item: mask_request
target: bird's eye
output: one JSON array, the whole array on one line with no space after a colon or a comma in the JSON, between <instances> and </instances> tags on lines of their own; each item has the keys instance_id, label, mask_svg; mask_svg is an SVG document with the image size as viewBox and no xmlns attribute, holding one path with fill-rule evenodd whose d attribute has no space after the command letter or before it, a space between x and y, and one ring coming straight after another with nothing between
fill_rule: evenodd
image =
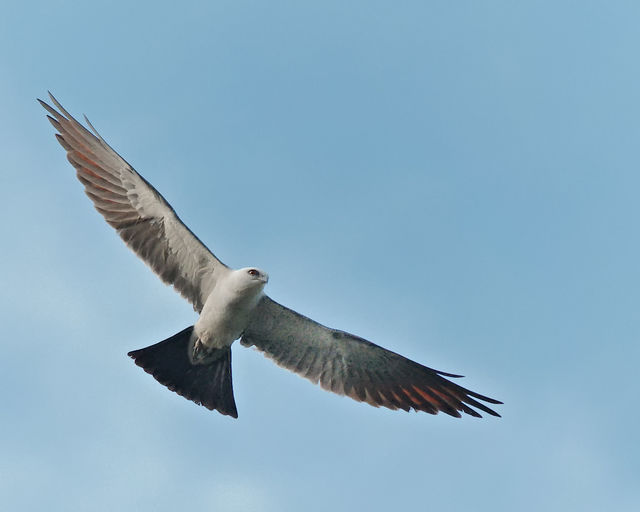
<instances>
[{"instance_id":1,"label":"bird's eye","mask_svg":"<svg viewBox=\"0 0 640 512\"><path fill-rule=\"evenodd\" d=\"M248 274L255 277L259 275L259 272L255 269L250 269L249 271L248 269Z\"/></svg>"}]
</instances>

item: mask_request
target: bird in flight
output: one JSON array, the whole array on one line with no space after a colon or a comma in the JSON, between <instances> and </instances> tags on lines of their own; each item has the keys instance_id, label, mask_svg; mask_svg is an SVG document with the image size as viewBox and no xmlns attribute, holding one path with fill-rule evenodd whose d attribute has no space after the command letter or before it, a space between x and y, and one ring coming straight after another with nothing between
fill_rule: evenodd
<instances>
[{"instance_id":1,"label":"bird in flight","mask_svg":"<svg viewBox=\"0 0 640 512\"><path fill-rule=\"evenodd\" d=\"M245 347L255 347L279 365L300 375L327 390L378 407L422 411L435 415L440 411L458 418L462 413L481 418L477 409L494 416L501 416L482 402L498 405L502 402L466 389L447 379L462 376L434 370L350 333L326 327L272 300L263 291L270 277L263 270L252 267L234 270L221 262L183 223L163 196L114 150L109 146L85 117L89 130L71 116L53 96L49 94L53 107L42 100L38 100L48 113L47 117L57 132L56 136L96 209L123 240L164 282L173 286L193 307L199 316L195 324L156 344L129 353L135 363L169 389L206 408L237 418L237 410L232 387L231 346L237 339Z\"/></svg>"}]
</instances>

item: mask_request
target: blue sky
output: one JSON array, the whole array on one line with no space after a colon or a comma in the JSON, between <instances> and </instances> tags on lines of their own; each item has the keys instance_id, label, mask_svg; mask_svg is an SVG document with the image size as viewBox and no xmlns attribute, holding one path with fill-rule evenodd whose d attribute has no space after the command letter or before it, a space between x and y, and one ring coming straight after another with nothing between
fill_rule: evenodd
<instances>
[{"instance_id":1,"label":"blue sky","mask_svg":"<svg viewBox=\"0 0 640 512\"><path fill-rule=\"evenodd\" d=\"M1 99L0 154L3 343L0 376L3 412L0 424L0 502L5 510L174 510L184 508L233 511L408 510L637 510L640 505L640 416L637 407L640 323L639 162L640 119L639 8L637 2L400 2L194 2L178 7L172 2L18 2L5 6L0 24ZM92 208L35 100L50 89L73 114L86 113L104 137L170 201L181 217L218 257L235 268L254 264L270 272L268 293L275 299L327 325L353 332L434 368L466 375L463 385L503 400L502 418L462 419L377 409L330 394L277 367L254 351L234 346L234 386L240 418L236 421L196 406L161 387L126 357L127 352L166 338L196 321L191 307L140 263Z\"/></svg>"}]
</instances>

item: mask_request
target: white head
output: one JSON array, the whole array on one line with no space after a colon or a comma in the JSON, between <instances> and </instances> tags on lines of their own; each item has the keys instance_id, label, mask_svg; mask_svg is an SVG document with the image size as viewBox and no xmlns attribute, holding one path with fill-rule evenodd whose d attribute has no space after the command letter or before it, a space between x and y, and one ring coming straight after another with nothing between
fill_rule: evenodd
<instances>
[{"instance_id":1,"label":"white head","mask_svg":"<svg viewBox=\"0 0 640 512\"><path fill-rule=\"evenodd\" d=\"M233 280L237 291L247 291L251 290L257 292L261 291L269 280L269 277L267 273L255 267L247 267L241 269L235 270L233 274Z\"/></svg>"}]
</instances>

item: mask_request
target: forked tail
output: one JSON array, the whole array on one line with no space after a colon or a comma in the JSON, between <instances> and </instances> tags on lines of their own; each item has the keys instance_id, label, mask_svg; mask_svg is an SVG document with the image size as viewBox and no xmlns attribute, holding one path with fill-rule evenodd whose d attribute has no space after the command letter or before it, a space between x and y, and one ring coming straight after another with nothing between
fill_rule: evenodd
<instances>
[{"instance_id":1,"label":"forked tail","mask_svg":"<svg viewBox=\"0 0 640 512\"><path fill-rule=\"evenodd\" d=\"M171 390L188 399L211 410L217 410L221 413L237 418L237 411L232 388L231 353L230 346L219 350L219 357L208 358L209 362L205 364L192 364L189 355L189 343L193 325L169 338L151 346L127 353L134 360L137 365L141 367L159 382Z\"/></svg>"}]
</instances>

